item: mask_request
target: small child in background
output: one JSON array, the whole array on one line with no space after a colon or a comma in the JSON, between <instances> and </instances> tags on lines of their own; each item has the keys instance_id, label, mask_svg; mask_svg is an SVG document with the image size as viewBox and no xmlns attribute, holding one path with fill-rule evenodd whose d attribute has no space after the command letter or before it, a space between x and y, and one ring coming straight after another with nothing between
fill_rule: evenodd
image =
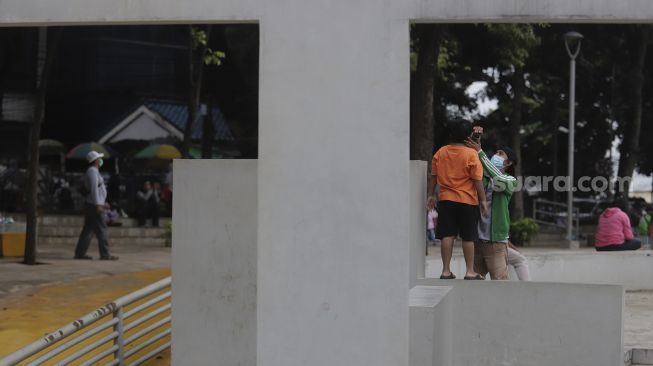
<instances>
[{"instance_id":1,"label":"small child in background","mask_svg":"<svg viewBox=\"0 0 653 366\"><path fill-rule=\"evenodd\" d=\"M435 229L437 225L437 220L438 214L435 209L435 205L430 201L427 208L427 238L429 242L433 242L436 240Z\"/></svg>"},{"instance_id":2,"label":"small child in background","mask_svg":"<svg viewBox=\"0 0 653 366\"><path fill-rule=\"evenodd\" d=\"M122 226L122 222L120 222L120 215L116 209L111 207L112 206L108 203L107 202L105 207L104 214L104 219L107 225L110 226Z\"/></svg>"}]
</instances>

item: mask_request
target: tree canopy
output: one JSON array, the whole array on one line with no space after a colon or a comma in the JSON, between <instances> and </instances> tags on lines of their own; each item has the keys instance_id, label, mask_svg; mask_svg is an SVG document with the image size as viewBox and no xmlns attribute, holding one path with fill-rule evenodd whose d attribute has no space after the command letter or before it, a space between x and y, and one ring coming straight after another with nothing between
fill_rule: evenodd
<instances>
[{"instance_id":1,"label":"tree canopy","mask_svg":"<svg viewBox=\"0 0 653 366\"><path fill-rule=\"evenodd\" d=\"M653 131L653 104L648 96L653 92L650 72L653 59L645 54L650 40L647 25L495 24L475 24L421 25L412 28L412 83L417 84L420 73L419 54L428 51L421 40L430 32L444 34L436 44L438 60L434 74L432 107L434 111L431 124L436 136L430 141L412 139L411 144L428 144L432 152L446 142L444 131L447 121L456 117L469 118L486 129L485 146L490 149L506 145L520 150L522 163L520 175L567 175L567 135L564 128L568 123L569 57L564 47L563 33L574 30L584 35L576 70L576 117L575 176L611 176L616 173L609 158L613 140L621 141L619 172L620 176L631 176L634 169L646 174L653 173L653 146L646 141ZM497 108L485 114L478 109L479 100L495 100ZM477 85L475 95L469 92L472 85Z\"/></svg>"}]
</instances>

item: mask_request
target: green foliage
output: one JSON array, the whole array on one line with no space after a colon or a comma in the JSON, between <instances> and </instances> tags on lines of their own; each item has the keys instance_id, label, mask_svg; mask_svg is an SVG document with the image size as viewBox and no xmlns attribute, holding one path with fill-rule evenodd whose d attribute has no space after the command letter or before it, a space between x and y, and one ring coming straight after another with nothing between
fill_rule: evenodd
<instances>
[{"instance_id":1,"label":"green foliage","mask_svg":"<svg viewBox=\"0 0 653 366\"><path fill-rule=\"evenodd\" d=\"M224 52L220 51L214 51L208 48L207 48L203 57L203 60L206 65L213 65L217 66L221 65L222 61L226 56Z\"/></svg>"},{"instance_id":2,"label":"green foliage","mask_svg":"<svg viewBox=\"0 0 653 366\"><path fill-rule=\"evenodd\" d=\"M521 142L523 175L562 175L567 170L567 134L559 131L558 126L567 126L569 75L569 57L564 47L563 34L572 30L582 33L585 37L576 65L576 125L575 176L610 176L614 173L611 161L607 157L615 138L623 138L633 116L632 93L633 77L640 77L632 73L638 36L642 25L628 24L615 25L597 24L436 24L445 35L439 47L436 82L434 87L435 141L436 149L446 142L444 127L448 119L464 116L485 127L484 148L490 150L510 143L514 133L510 125L514 104L513 84L517 70L523 75L522 122L518 132ZM645 174L653 173L653 145L649 141L653 133L653 80L650 75L650 49L644 72L644 107L636 169ZM476 111L477 97L497 101L497 109L482 115ZM464 93L473 82L485 82L488 86L477 96ZM411 71L420 50L414 46L420 42L412 42L411 47ZM542 195L554 199L553 191ZM588 195L579 191L578 196Z\"/></svg>"},{"instance_id":3,"label":"green foliage","mask_svg":"<svg viewBox=\"0 0 653 366\"><path fill-rule=\"evenodd\" d=\"M204 53L200 56L204 65L212 65L219 66L222 64L222 60L226 58L226 54L222 51L214 50L208 47L208 36L207 32L203 30L196 27L191 27L191 34L193 42L193 47L202 49Z\"/></svg>"},{"instance_id":4,"label":"green foliage","mask_svg":"<svg viewBox=\"0 0 653 366\"><path fill-rule=\"evenodd\" d=\"M531 240L539 231L539 226L533 219L529 218L524 218L515 221L511 223L510 230L510 238L513 243L517 245L523 245Z\"/></svg>"},{"instance_id":5,"label":"green foliage","mask_svg":"<svg viewBox=\"0 0 653 366\"><path fill-rule=\"evenodd\" d=\"M541 41L540 37L534 32L537 25L529 24L516 24L508 23L506 24L487 24L485 25L491 37L495 38L495 44L500 46L496 48L498 58L498 62L501 66L515 68L521 68L526 66L532 50L540 45Z\"/></svg>"},{"instance_id":6,"label":"green foliage","mask_svg":"<svg viewBox=\"0 0 653 366\"><path fill-rule=\"evenodd\" d=\"M165 239L165 243L166 247L171 247L172 241L172 222L166 222L163 227L164 231L161 238Z\"/></svg>"}]
</instances>

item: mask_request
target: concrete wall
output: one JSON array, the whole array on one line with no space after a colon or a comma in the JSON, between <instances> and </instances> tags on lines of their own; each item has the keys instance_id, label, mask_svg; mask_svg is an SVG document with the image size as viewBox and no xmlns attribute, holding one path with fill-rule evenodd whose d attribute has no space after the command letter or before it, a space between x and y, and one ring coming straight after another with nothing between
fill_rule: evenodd
<instances>
[{"instance_id":1,"label":"concrete wall","mask_svg":"<svg viewBox=\"0 0 653 366\"><path fill-rule=\"evenodd\" d=\"M362 16L371 17L382 8L386 19L412 19L420 21L456 22L505 21L553 21L590 22L600 20L606 22L640 21L645 22L653 18L653 4L648 0L631 0L625 1L603 0L442 0L367 1L361 1L354 4L344 0L327 2L287 0L224 0L217 2L209 0L189 0L182 3L176 0L139 0L125 1L103 0L61 0L57 1L27 0L3 0L0 4L0 22L5 24L86 23L162 22L270 20L280 10L288 20L299 18L310 13L304 11L308 7L319 12L324 8L333 9L335 14L343 15L342 10L347 9ZM350 5L345 8L342 4Z\"/></svg>"},{"instance_id":2,"label":"concrete wall","mask_svg":"<svg viewBox=\"0 0 653 366\"><path fill-rule=\"evenodd\" d=\"M258 365L263 366L310 365L361 365L394 366L408 363L408 307L405 282L409 277L410 186L409 179L409 19L476 21L481 19L536 20L587 20L593 16L608 20L653 18L653 4L647 0L614 1L610 0L442 0L362 0L358 1L254 0L123 0L4 0L0 2L0 25L215 22L258 21L260 25L259 156L258 179L258 210L255 221L247 211L248 223L258 223ZM206 243L236 233L219 227L217 219L191 216L194 200L175 202L176 217L188 222L176 224L175 242ZM186 312L184 316L202 328L214 327L223 320L210 318L211 301L215 301L215 288L206 288L203 297L193 297L205 313ZM201 265L213 265L209 258L184 257L175 249L187 266L197 266L198 283L208 285L218 274L200 272ZM188 184L218 200L209 173L185 179L208 179ZM206 354L195 356L204 361L214 354L211 341L205 340L193 349ZM177 312L176 342L191 335L179 330L181 312ZM229 221L226 213L199 202L203 208ZM232 240L250 242L252 237L243 232ZM232 178L244 185L235 192L249 187L240 176Z\"/></svg>"},{"instance_id":3,"label":"concrete wall","mask_svg":"<svg viewBox=\"0 0 653 366\"><path fill-rule=\"evenodd\" d=\"M593 251L588 253L558 254L538 254L528 255L530 269L533 280L539 281L562 282L617 284L623 285L629 290L653 290L653 257L651 251L640 251L625 253L598 253Z\"/></svg>"},{"instance_id":4,"label":"concrete wall","mask_svg":"<svg viewBox=\"0 0 653 366\"><path fill-rule=\"evenodd\" d=\"M622 287L613 285L592 285L520 282L441 280L418 280L418 285L433 286L454 286L447 296L451 296L453 315L453 331L449 334L438 333L439 337L452 337L453 365L495 366L500 365L539 366L568 366L621 365L623 356L622 324L624 304Z\"/></svg>"},{"instance_id":5,"label":"concrete wall","mask_svg":"<svg viewBox=\"0 0 653 366\"><path fill-rule=\"evenodd\" d=\"M409 366L451 366L453 359L453 340L451 336L453 329L453 296L447 296L453 287L447 286L415 286L410 291L409 295L410 317L410 359Z\"/></svg>"},{"instance_id":6,"label":"concrete wall","mask_svg":"<svg viewBox=\"0 0 653 366\"><path fill-rule=\"evenodd\" d=\"M174 196L172 262L172 306L172 336L173 342L172 355L173 365L256 365L256 328L257 224L257 161L203 160L175 160L174 165Z\"/></svg>"},{"instance_id":7,"label":"concrete wall","mask_svg":"<svg viewBox=\"0 0 653 366\"><path fill-rule=\"evenodd\" d=\"M396 366L408 363L408 318L407 287L409 260L409 129L409 28L408 19L388 21L389 10L398 6L372 2L328 1L324 2L278 1L264 5L266 17L261 23L261 50L259 148L259 308L258 361L260 366L309 365L313 366L352 365Z\"/></svg>"},{"instance_id":8,"label":"concrete wall","mask_svg":"<svg viewBox=\"0 0 653 366\"><path fill-rule=\"evenodd\" d=\"M607 284L622 285L628 290L653 290L653 252L649 250L628 252L598 253L589 249L577 251L536 250L527 248L522 251L528 260L532 281L549 282ZM438 277L441 271L442 266L440 257L430 257L427 262L427 277ZM465 273L464 259L460 253L452 258L452 271L459 277ZM511 267L510 272L510 278L516 280L517 276Z\"/></svg>"},{"instance_id":9,"label":"concrete wall","mask_svg":"<svg viewBox=\"0 0 653 366\"><path fill-rule=\"evenodd\" d=\"M427 170L427 163L423 161L410 161L410 234L409 245L410 255L409 278L409 288L413 288L416 282L417 278L425 278L425 273L426 227L426 210L425 206L426 200L427 180L426 176Z\"/></svg>"}]
</instances>

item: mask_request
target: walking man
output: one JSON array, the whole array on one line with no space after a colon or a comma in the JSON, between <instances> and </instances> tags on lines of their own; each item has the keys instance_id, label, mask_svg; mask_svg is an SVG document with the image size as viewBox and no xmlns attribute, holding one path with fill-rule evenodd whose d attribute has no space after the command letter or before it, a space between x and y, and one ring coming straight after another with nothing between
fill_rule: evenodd
<instances>
[{"instance_id":1,"label":"walking man","mask_svg":"<svg viewBox=\"0 0 653 366\"><path fill-rule=\"evenodd\" d=\"M84 213L84 225L75 250L75 259L93 259L87 253L93 233L97 237L100 255L100 260L117 260L118 257L110 255L108 246L107 235L107 226L104 220L103 215L105 207L107 192L103 179L99 172L99 168L103 165L102 154L95 151L90 151L86 156L89 165L84 178L84 187L87 193L85 202Z\"/></svg>"}]
</instances>

